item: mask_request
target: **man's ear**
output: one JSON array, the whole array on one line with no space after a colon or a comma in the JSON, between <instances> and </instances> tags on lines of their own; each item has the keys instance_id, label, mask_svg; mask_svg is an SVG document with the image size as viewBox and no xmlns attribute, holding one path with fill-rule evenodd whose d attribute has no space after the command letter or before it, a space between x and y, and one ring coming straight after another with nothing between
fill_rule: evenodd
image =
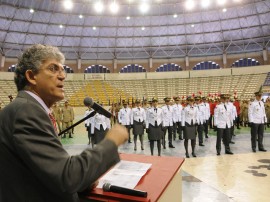
<instances>
[{"instance_id":1,"label":"man's ear","mask_svg":"<svg viewBox=\"0 0 270 202\"><path fill-rule=\"evenodd\" d=\"M36 85L36 75L35 77L36 73L35 75L32 70L28 70L25 72L25 76L29 83L33 85Z\"/></svg>"}]
</instances>

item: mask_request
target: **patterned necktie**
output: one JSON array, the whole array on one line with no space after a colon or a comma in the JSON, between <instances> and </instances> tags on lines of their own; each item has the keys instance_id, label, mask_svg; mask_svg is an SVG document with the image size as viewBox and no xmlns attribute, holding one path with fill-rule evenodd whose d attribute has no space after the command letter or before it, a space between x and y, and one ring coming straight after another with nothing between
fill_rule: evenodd
<instances>
[{"instance_id":1,"label":"patterned necktie","mask_svg":"<svg viewBox=\"0 0 270 202\"><path fill-rule=\"evenodd\" d=\"M53 117L52 113L49 113L49 116L54 127L54 129L56 133L57 135L58 133L58 131L55 118Z\"/></svg>"}]
</instances>

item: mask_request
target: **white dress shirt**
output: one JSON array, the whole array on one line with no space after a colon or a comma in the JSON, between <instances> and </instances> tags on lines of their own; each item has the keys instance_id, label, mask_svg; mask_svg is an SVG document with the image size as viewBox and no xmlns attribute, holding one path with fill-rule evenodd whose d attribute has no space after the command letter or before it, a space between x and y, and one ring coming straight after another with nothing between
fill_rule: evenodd
<instances>
[{"instance_id":1,"label":"white dress shirt","mask_svg":"<svg viewBox=\"0 0 270 202\"><path fill-rule=\"evenodd\" d=\"M85 120L85 125L88 126L93 123L93 120L94 116L91 117ZM90 111L88 108L86 111L84 117L87 117L90 113L94 111L91 107Z\"/></svg>"},{"instance_id":2,"label":"white dress shirt","mask_svg":"<svg viewBox=\"0 0 270 202\"><path fill-rule=\"evenodd\" d=\"M167 127L168 126L173 126L173 111L172 106L166 105L161 108L162 110L163 115L162 118L163 126Z\"/></svg>"},{"instance_id":3,"label":"white dress shirt","mask_svg":"<svg viewBox=\"0 0 270 202\"><path fill-rule=\"evenodd\" d=\"M123 108L119 111L118 116L119 123L122 125L130 125L131 123L131 109L127 107L128 108Z\"/></svg>"},{"instance_id":4,"label":"white dress shirt","mask_svg":"<svg viewBox=\"0 0 270 202\"><path fill-rule=\"evenodd\" d=\"M197 107L193 106L187 105L182 112L182 126L185 126L185 122L186 122L191 125L191 123L196 124L198 119L198 114L197 109L198 111Z\"/></svg>"},{"instance_id":5,"label":"white dress shirt","mask_svg":"<svg viewBox=\"0 0 270 202\"><path fill-rule=\"evenodd\" d=\"M174 104L173 107L173 122L181 122L182 118L182 114L183 106L180 104Z\"/></svg>"},{"instance_id":6,"label":"white dress shirt","mask_svg":"<svg viewBox=\"0 0 270 202\"><path fill-rule=\"evenodd\" d=\"M135 107L137 108L133 108L131 111L131 125L133 125L133 122L134 120L138 122L144 122L146 119L146 114L144 109L140 107Z\"/></svg>"},{"instance_id":7,"label":"white dress shirt","mask_svg":"<svg viewBox=\"0 0 270 202\"><path fill-rule=\"evenodd\" d=\"M229 127L230 129L232 125L231 118L231 112L227 105L224 103L220 103L222 104L217 105L215 110L214 113L214 125L218 127L216 128L223 128L225 129L227 124L228 129Z\"/></svg>"},{"instance_id":8,"label":"white dress shirt","mask_svg":"<svg viewBox=\"0 0 270 202\"><path fill-rule=\"evenodd\" d=\"M258 124L267 123L267 119L265 111L264 103L261 101L254 100L249 106L248 113L249 122Z\"/></svg>"},{"instance_id":9,"label":"white dress shirt","mask_svg":"<svg viewBox=\"0 0 270 202\"><path fill-rule=\"evenodd\" d=\"M147 114L146 121L146 128L149 128L149 124L152 124L150 125L155 126L155 124L156 122L158 126L159 125L162 123L162 115L163 117L162 109L157 107L157 108L152 107L152 108L149 109Z\"/></svg>"},{"instance_id":10,"label":"white dress shirt","mask_svg":"<svg viewBox=\"0 0 270 202\"><path fill-rule=\"evenodd\" d=\"M96 114L93 118L91 126L91 133L94 134L94 130L95 128L99 130L100 130L100 126L102 125L104 130L108 129L106 128L110 129L111 125L110 124L110 119L106 117L105 116L98 113L96 113Z\"/></svg>"}]
</instances>

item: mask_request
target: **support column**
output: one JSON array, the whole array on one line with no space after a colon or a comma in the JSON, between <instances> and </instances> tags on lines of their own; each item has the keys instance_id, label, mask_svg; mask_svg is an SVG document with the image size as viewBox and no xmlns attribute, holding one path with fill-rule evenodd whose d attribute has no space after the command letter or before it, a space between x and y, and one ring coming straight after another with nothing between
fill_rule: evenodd
<instances>
[{"instance_id":1,"label":"support column","mask_svg":"<svg viewBox=\"0 0 270 202\"><path fill-rule=\"evenodd\" d=\"M82 72L80 71L81 69L81 58L78 58L77 61L77 66L78 72Z\"/></svg>"},{"instance_id":2,"label":"support column","mask_svg":"<svg viewBox=\"0 0 270 202\"><path fill-rule=\"evenodd\" d=\"M267 49L263 49L263 55L264 65L266 65L268 61L268 53Z\"/></svg>"},{"instance_id":3,"label":"support column","mask_svg":"<svg viewBox=\"0 0 270 202\"><path fill-rule=\"evenodd\" d=\"M186 69L184 70L189 70L189 57L187 56L185 57Z\"/></svg>"},{"instance_id":4,"label":"support column","mask_svg":"<svg viewBox=\"0 0 270 202\"><path fill-rule=\"evenodd\" d=\"M151 56L149 59L149 69L150 71L153 67L153 58Z\"/></svg>"},{"instance_id":5,"label":"support column","mask_svg":"<svg viewBox=\"0 0 270 202\"><path fill-rule=\"evenodd\" d=\"M3 71L4 66L5 62L5 55L4 55L0 53L0 71Z\"/></svg>"},{"instance_id":6,"label":"support column","mask_svg":"<svg viewBox=\"0 0 270 202\"><path fill-rule=\"evenodd\" d=\"M115 57L113 60L113 73L115 73L117 69L117 59Z\"/></svg>"},{"instance_id":7,"label":"support column","mask_svg":"<svg viewBox=\"0 0 270 202\"><path fill-rule=\"evenodd\" d=\"M223 68L227 68L227 53L225 51L223 54Z\"/></svg>"}]
</instances>

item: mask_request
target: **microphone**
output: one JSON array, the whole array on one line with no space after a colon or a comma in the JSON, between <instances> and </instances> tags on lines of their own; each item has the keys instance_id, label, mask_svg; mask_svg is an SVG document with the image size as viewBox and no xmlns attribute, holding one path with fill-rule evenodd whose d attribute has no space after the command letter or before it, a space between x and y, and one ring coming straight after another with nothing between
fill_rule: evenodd
<instances>
[{"instance_id":1,"label":"microphone","mask_svg":"<svg viewBox=\"0 0 270 202\"><path fill-rule=\"evenodd\" d=\"M112 116L112 114L101 106L93 101L93 99L89 97L86 97L83 102L84 102L84 105L88 107L90 106L92 108L98 113L103 115L108 118L111 118Z\"/></svg>"},{"instance_id":2,"label":"microphone","mask_svg":"<svg viewBox=\"0 0 270 202\"><path fill-rule=\"evenodd\" d=\"M123 194L128 195L141 197L145 197L146 199L147 195L147 192L139 190L126 188L113 185L112 185L109 183L104 183L103 186L103 191L107 192L111 192Z\"/></svg>"}]
</instances>

